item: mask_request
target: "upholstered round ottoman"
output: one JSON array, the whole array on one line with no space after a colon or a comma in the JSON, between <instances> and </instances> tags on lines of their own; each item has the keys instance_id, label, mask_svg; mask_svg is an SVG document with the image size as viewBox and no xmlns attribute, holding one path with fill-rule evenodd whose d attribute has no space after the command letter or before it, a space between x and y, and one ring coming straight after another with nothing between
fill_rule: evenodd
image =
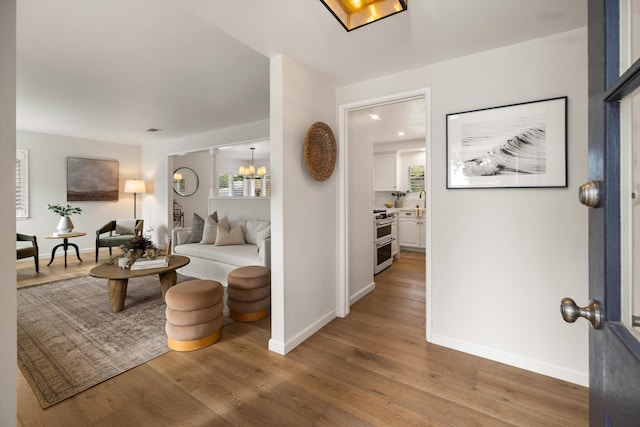
<instances>
[{"instance_id":1,"label":"upholstered round ottoman","mask_svg":"<svg viewBox=\"0 0 640 427\"><path fill-rule=\"evenodd\" d=\"M268 268L260 266L246 266L235 269L228 273L227 280L228 285L227 292L227 303L230 312L229 316L234 320L242 322L251 322L259 320L269 315L271 302L270 293L271 288L270 271Z\"/></svg>"},{"instance_id":2,"label":"upholstered round ottoman","mask_svg":"<svg viewBox=\"0 0 640 427\"><path fill-rule=\"evenodd\" d=\"M165 328L168 338L168 347L177 351L190 351L200 349L208 346L220 339L223 322L223 287L219 282L210 280L193 280L178 284L170 288L165 294L166 310L166 324Z\"/></svg>"}]
</instances>

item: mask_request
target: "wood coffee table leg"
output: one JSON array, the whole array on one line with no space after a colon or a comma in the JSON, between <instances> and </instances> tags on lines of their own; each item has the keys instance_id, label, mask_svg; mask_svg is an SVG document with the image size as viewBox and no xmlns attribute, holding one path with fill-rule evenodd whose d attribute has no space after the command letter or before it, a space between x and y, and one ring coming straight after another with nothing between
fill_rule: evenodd
<instances>
[{"instance_id":1,"label":"wood coffee table leg","mask_svg":"<svg viewBox=\"0 0 640 427\"><path fill-rule=\"evenodd\" d=\"M176 284L177 278L177 274L175 270L174 270L159 274L159 278L162 292L163 300L165 297L166 293L170 288Z\"/></svg>"},{"instance_id":2,"label":"wood coffee table leg","mask_svg":"<svg viewBox=\"0 0 640 427\"><path fill-rule=\"evenodd\" d=\"M128 283L128 279L109 279L107 284L110 304L111 311L115 313L123 310L126 296L126 292Z\"/></svg>"}]
</instances>

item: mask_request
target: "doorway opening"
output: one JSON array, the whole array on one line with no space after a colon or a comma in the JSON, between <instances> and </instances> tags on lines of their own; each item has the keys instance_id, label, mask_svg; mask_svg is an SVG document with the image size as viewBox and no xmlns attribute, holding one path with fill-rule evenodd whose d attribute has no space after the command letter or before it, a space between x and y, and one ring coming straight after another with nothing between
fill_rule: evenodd
<instances>
[{"instance_id":1,"label":"doorway opening","mask_svg":"<svg viewBox=\"0 0 640 427\"><path fill-rule=\"evenodd\" d=\"M339 111L339 189L338 237L339 241L338 260L338 315L343 318L349 314L351 304L374 289L373 272L373 257L365 255L374 252L374 244L371 238L372 210L375 206L377 198L374 191L373 158L373 146L375 142L390 142L392 138L391 134L385 134L371 124L371 120L386 120L381 117L376 118L376 110L385 110L385 106L400 106L404 103L418 104L421 108L412 113L422 122L423 130L419 137L406 136L410 139L419 138L425 151L424 193L420 194L420 201L424 197L424 226L426 289L426 339L430 339L431 287L431 189L431 156L430 89L427 88L341 105ZM410 123L412 117L395 118L389 115L387 128L397 133L403 130L393 128L393 122L400 124L399 120ZM389 110L403 111L395 108ZM419 196L413 195L412 199Z\"/></svg>"}]
</instances>

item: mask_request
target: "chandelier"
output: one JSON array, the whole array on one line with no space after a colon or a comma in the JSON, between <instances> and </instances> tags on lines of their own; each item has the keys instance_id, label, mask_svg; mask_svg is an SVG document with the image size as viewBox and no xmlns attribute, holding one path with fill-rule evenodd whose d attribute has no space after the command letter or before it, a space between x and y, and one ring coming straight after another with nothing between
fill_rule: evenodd
<instances>
[{"instance_id":1,"label":"chandelier","mask_svg":"<svg viewBox=\"0 0 640 427\"><path fill-rule=\"evenodd\" d=\"M239 175L240 175L246 178L253 178L257 173L258 179L266 175L267 171L265 166L261 166L256 169L254 162L254 155L255 147L251 147L251 164L247 167L241 166L239 169Z\"/></svg>"}]
</instances>

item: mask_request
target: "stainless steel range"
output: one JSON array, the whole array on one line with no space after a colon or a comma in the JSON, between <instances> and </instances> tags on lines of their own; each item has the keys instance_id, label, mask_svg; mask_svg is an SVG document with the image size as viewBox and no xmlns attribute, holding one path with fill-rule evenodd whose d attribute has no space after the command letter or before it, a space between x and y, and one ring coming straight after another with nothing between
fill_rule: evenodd
<instances>
[{"instance_id":1,"label":"stainless steel range","mask_svg":"<svg viewBox=\"0 0 640 427\"><path fill-rule=\"evenodd\" d=\"M392 247L393 238L392 231L393 223L395 220L395 213L389 213L385 210L374 210L374 274L378 274L378 273L392 265L393 260Z\"/></svg>"}]
</instances>

